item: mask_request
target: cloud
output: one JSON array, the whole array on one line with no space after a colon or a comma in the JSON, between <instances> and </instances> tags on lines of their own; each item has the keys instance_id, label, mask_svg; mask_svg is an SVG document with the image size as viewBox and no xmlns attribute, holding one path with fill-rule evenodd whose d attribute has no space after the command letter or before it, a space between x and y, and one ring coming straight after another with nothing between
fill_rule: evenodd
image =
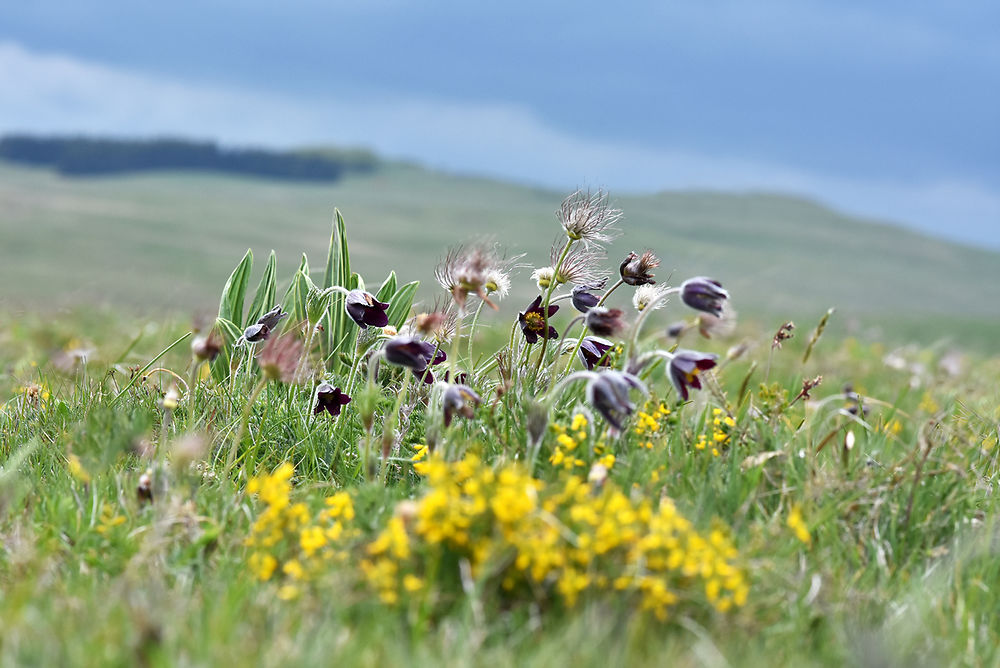
<instances>
[{"instance_id":1,"label":"cloud","mask_svg":"<svg viewBox=\"0 0 1000 668\"><path fill-rule=\"evenodd\" d=\"M911 226L939 236L1000 247L1000 194L977 184L955 180L913 183L847 179L807 172L744 157L653 149L642 146L577 137L545 123L524 107L500 104L473 104L413 97L369 96L363 98L297 97L241 88L192 83L25 49L14 42L0 42L0 89L13 92L0 107L0 131L12 131L144 135L179 135L218 139L229 144L281 146L323 143L369 146L386 156L416 160L447 170L469 172L566 189L579 185L604 186L622 191L698 188L783 191L815 197L852 213L906 222Z\"/></svg>"}]
</instances>

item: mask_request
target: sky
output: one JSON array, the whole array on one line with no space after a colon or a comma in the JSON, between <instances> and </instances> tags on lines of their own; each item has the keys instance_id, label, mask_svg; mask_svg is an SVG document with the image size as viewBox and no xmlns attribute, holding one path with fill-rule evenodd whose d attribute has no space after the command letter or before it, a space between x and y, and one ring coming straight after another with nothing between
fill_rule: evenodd
<instances>
[{"instance_id":1,"label":"sky","mask_svg":"<svg viewBox=\"0 0 1000 668\"><path fill-rule=\"evenodd\" d=\"M36 0L0 6L0 130L141 136L174 135L217 139L232 145L293 146L326 143L369 147L388 157L415 160L428 166L559 188L606 187L614 193L692 188L780 191L808 196L850 213L904 224L937 236L1000 249L1000 3L990 0L956 2L807 0L575 3L510 0L506 2L288 0L282 3L226 0L151 2L147 0Z\"/></svg>"}]
</instances>

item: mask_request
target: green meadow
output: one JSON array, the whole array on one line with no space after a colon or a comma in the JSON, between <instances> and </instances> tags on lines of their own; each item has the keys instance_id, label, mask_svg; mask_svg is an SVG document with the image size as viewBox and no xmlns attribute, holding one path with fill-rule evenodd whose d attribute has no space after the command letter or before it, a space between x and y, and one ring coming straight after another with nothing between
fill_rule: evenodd
<instances>
[{"instance_id":1,"label":"green meadow","mask_svg":"<svg viewBox=\"0 0 1000 668\"><path fill-rule=\"evenodd\" d=\"M330 185L304 185L190 172L74 179L35 169L0 166L1 293L0 352L0 665L363 665L987 666L1000 664L998 521L1000 266L997 254L945 243L780 195L695 192L613 197L622 234L595 263L611 276L600 297L622 312L583 316L569 304L570 285L528 278L586 244L555 216L565 194L390 164ZM498 242L524 266L513 268L489 247L468 246L444 269L450 293L434 282L434 268L450 246L479 238ZM727 293L698 282L684 292L654 293L694 276L713 276ZM587 330L606 341L590 359L575 354ZM619 266L629 251L649 248L661 261ZM706 314L739 312L734 323L710 329ZM665 333L678 320L692 325L677 339ZM276 304L285 319L260 320ZM654 301L632 304L640 289Z\"/></svg>"}]
</instances>

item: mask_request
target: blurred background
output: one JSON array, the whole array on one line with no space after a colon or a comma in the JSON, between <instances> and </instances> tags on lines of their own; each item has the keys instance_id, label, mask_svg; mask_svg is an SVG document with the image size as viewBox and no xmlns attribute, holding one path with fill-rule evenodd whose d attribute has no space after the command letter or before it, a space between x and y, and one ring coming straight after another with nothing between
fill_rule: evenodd
<instances>
[{"instance_id":1,"label":"blurred background","mask_svg":"<svg viewBox=\"0 0 1000 668\"><path fill-rule=\"evenodd\" d=\"M610 250L609 268L631 249L652 248L663 260L659 277L711 274L729 288L741 317L765 323L797 317L813 321L834 306L841 326L859 333L931 341L943 336L988 349L1000 334L1000 51L1000 5L993 2L636 2L587 7L578 3L344 2L305 0L277 3L219 0L161 3L114 0L39 0L0 7L0 310L41 310L97 304L141 312L212 310L228 274L249 246L261 262L273 248L286 284L306 251L315 272L323 268L334 206L346 216L355 267L375 286L393 268L403 281L421 279L421 298L434 299L433 267L449 244L489 236L537 266L548 264L548 249L559 228L553 212L573 189L606 189L625 214L623 238ZM506 307L521 309L534 294L529 269L521 273Z\"/></svg>"}]
</instances>

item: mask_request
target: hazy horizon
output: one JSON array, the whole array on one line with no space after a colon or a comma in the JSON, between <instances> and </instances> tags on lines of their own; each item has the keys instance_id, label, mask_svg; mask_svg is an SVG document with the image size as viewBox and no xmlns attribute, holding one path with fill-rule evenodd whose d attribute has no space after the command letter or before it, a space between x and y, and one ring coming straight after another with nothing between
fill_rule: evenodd
<instances>
[{"instance_id":1,"label":"hazy horizon","mask_svg":"<svg viewBox=\"0 0 1000 668\"><path fill-rule=\"evenodd\" d=\"M934 236L1000 249L1000 137L993 120L1000 116L1000 95L991 84L1000 72L1000 50L990 32L1000 19L1000 8L984 1L965 5L880 3L789 2L685 4L635 2L602 14L571 5L514 3L500 8L446 2L429 6L397 0L359 5L302 1L286 7L222 0L149 7L113 0L107 2L44 0L0 9L0 90L7 92L0 114L0 132L81 133L126 136L173 135L279 148L323 144L366 147L389 159L413 161L428 167L558 189L605 187L623 193L694 189L788 193L813 199L846 213L899 224Z\"/></svg>"}]
</instances>

